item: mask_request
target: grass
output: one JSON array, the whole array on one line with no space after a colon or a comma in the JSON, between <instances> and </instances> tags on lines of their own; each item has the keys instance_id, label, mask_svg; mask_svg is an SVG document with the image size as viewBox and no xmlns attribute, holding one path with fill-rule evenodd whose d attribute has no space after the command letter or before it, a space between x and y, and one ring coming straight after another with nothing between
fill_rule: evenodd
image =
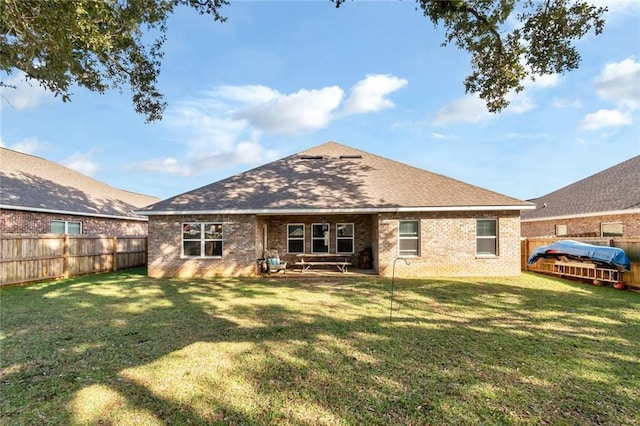
<instances>
[{"instance_id":1,"label":"grass","mask_svg":"<svg viewBox=\"0 0 640 426\"><path fill-rule=\"evenodd\" d=\"M163 425L168 424L269 424L288 425L409 424L583 425L606 424L625 425L640 424L640 295L530 274L515 278L468 280L395 280L393 322L389 318L389 280L374 277L315 280L276 279L162 280L147 278L140 269L1 290L0 423L8 425L41 424Z\"/></svg>"}]
</instances>

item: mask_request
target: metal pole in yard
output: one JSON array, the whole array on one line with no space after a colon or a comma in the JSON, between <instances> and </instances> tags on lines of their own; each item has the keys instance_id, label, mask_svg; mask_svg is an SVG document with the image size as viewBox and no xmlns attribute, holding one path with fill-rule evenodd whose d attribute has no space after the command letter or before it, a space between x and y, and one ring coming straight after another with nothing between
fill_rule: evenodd
<instances>
[{"instance_id":1,"label":"metal pole in yard","mask_svg":"<svg viewBox=\"0 0 640 426\"><path fill-rule=\"evenodd\" d=\"M409 261L405 258L401 257L396 257L393 262L392 275L391 292L390 309L390 322L392 321L393 303L394 291L395 271L395 267L396 261L402 259L405 263L406 265L410 265Z\"/></svg>"}]
</instances>

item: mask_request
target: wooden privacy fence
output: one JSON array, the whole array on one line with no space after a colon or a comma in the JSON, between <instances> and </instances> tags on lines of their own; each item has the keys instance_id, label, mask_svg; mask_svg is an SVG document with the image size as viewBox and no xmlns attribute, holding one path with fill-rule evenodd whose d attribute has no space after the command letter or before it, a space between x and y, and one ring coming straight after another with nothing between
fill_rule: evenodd
<instances>
[{"instance_id":1,"label":"wooden privacy fence","mask_svg":"<svg viewBox=\"0 0 640 426\"><path fill-rule=\"evenodd\" d=\"M21 234L0 234L0 286L5 285L60 278L91 273L104 272L146 265L147 259L147 236L125 236L115 237L100 235Z\"/></svg>"},{"instance_id":2,"label":"wooden privacy fence","mask_svg":"<svg viewBox=\"0 0 640 426\"><path fill-rule=\"evenodd\" d=\"M640 238L571 238L575 240L590 244L617 247L623 249L631 261L631 272L621 272L621 280L630 287L640 290ZM551 265L556 261L553 259L541 259L531 266L526 265L530 253L538 247L550 244L561 239L559 238L527 238L522 240L521 244L521 269L536 272L544 272L553 273L554 269Z\"/></svg>"}]
</instances>

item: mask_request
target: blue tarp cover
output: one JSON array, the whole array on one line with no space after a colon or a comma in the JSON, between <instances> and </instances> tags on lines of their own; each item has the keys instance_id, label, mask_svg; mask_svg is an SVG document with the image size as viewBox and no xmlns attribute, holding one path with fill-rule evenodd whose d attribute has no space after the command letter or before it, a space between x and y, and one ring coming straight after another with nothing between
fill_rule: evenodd
<instances>
[{"instance_id":1,"label":"blue tarp cover","mask_svg":"<svg viewBox=\"0 0 640 426\"><path fill-rule=\"evenodd\" d=\"M528 266L534 263L541 258L548 258L564 256L578 258L582 260L587 259L621 268L629 272L631 265L630 260L623 249L614 247L600 246L593 245L570 240L561 240L548 245L536 248L530 255L528 259Z\"/></svg>"}]
</instances>

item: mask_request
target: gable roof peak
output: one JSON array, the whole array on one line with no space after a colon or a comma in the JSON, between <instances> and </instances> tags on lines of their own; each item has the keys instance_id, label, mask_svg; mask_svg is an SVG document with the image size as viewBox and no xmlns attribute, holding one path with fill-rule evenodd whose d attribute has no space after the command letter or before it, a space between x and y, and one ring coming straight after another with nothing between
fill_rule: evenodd
<instances>
[{"instance_id":1,"label":"gable roof peak","mask_svg":"<svg viewBox=\"0 0 640 426\"><path fill-rule=\"evenodd\" d=\"M321 144L298 153L298 155L307 155L311 156L322 155L328 157L336 157L348 155L365 155L370 154L364 151L336 142L332 141L328 141L328 142Z\"/></svg>"},{"instance_id":2,"label":"gable roof peak","mask_svg":"<svg viewBox=\"0 0 640 426\"><path fill-rule=\"evenodd\" d=\"M294 214L318 212L360 212L454 210L519 210L533 208L532 204L406 164L335 142L330 141L325 143L165 200L141 210L143 214L229 213Z\"/></svg>"}]
</instances>

